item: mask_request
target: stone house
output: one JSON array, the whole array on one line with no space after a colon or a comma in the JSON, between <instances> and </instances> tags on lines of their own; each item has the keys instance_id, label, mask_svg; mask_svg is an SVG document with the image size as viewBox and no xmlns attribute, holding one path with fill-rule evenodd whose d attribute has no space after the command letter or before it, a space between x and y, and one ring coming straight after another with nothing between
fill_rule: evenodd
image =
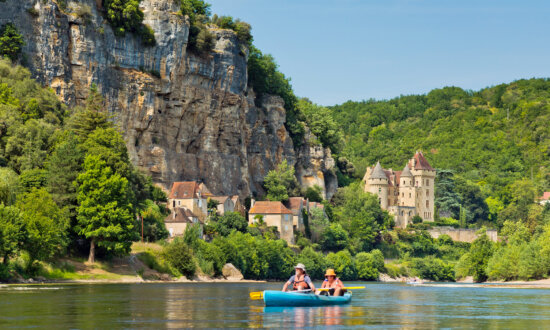
<instances>
[{"instance_id":1,"label":"stone house","mask_svg":"<svg viewBox=\"0 0 550 330\"><path fill-rule=\"evenodd\" d=\"M434 190L436 171L434 170L421 152L417 151L413 157L405 166L402 171L395 171L391 169L383 169L379 162L374 167L368 167L363 180L365 184L364 191L377 195L382 209L386 210L394 216L397 227L404 228L410 223L415 215L419 215L424 221L434 221Z\"/></svg>"},{"instance_id":2,"label":"stone house","mask_svg":"<svg viewBox=\"0 0 550 330\"><path fill-rule=\"evenodd\" d=\"M177 207L172 209L170 214L164 219L165 225L169 233L171 238L176 236L180 236L184 234L186 229L188 225L193 224L200 224L201 230L200 236L202 237L204 222L199 219L192 211L185 207Z\"/></svg>"},{"instance_id":3,"label":"stone house","mask_svg":"<svg viewBox=\"0 0 550 330\"><path fill-rule=\"evenodd\" d=\"M294 231L299 231L304 232L305 228L303 220L303 210L306 209L307 200L301 197L290 197L284 205L292 212L293 216L293 223Z\"/></svg>"},{"instance_id":4,"label":"stone house","mask_svg":"<svg viewBox=\"0 0 550 330\"><path fill-rule=\"evenodd\" d=\"M172 210L176 208L183 207L187 208L203 222L206 220L208 214L207 205L207 198L212 196L204 184L199 184L194 181L189 181L185 182L173 182L168 198L168 208Z\"/></svg>"},{"instance_id":5,"label":"stone house","mask_svg":"<svg viewBox=\"0 0 550 330\"><path fill-rule=\"evenodd\" d=\"M227 212L234 212L235 206L234 208L234 203L230 196L213 196L209 198L218 202L217 209L216 213L219 215L223 215Z\"/></svg>"},{"instance_id":6,"label":"stone house","mask_svg":"<svg viewBox=\"0 0 550 330\"><path fill-rule=\"evenodd\" d=\"M249 212L249 220L248 218L249 225L255 224L257 221L256 216L260 215L268 226L272 226L276 227L280 234L280 238L285 240L290 244L294 244L293 216L293 212L288 209L280 201L260 201L253 203Z\"/></svg>"}]
</instances>

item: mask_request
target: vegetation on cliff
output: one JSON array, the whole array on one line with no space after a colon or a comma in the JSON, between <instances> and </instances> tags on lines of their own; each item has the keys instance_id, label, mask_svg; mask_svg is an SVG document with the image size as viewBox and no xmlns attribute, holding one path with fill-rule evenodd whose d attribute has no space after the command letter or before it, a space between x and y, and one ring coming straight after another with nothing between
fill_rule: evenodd
<instances>
[{"instance_id":1,"label":"vegetation on cliff","mask_svg":"<svg viewBox=\"0 0 550 330\"><path fill-rule=\"evenodd\" d=\"M30 77L29 71L4 59L0 61L0 243L0 255L3 261L0 271L0 279L6 279L19 263L16 259L25 259L23 272L31 274L38 272L41 261L48 261L67 254L76 254L89 249L90 242L97 244L97 253L103 256L127 253L131 242L138 239L138 224L135 215L144 215L145 238L157 240L168 236L163 222L165 215L162 206L155 204L166 199L161 191L153 186L150 179L135 169L129 160L124 140L103 109L102 96L93 87L84 108L69 109L59 101L53 91L42 87ZM92 261L95 254L93 248L89 254Z\"/></svg>"},{"instance_id":2,"label":"vegetation on cliff","mask_svg":"<svg viewBox=\"0 0 550 330\"><path fill-rule=\"evenodd\" d=\"M103 0L103 7L105 10L106 17L113 29L115 35L120 36L124 36L128 32L137 34L141 38L142 42L145 46L154 46L156 42L152 29L143 23L144 14L139 7L140 0Z\"/></svg>"},{"instance_id":3,"label":"vegetation on cliff","mask_svg":"<svg viewBox=\"0 0 550 330\"><path fill-rule=\"evenodd\" d=\"M24 44L23 38L19 33L16 27L11 23L7 23L0 28L0 57L7 57L14 61L18 59L21 53L21 48Z\"/></svg>"}]
</instances>

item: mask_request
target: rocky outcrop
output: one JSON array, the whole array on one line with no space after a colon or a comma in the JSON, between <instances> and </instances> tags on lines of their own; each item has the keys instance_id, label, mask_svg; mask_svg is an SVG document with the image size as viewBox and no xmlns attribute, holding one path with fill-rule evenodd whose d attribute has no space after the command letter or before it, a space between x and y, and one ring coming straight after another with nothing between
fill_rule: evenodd
<instances>
[{"instance_id":1,"label":"rocky outcrop","mask_svg":"<svg viewBox=\"0 0 550 330\"><path fill-rule=\"evenodd\" d=\"M228 263L223 266L222 271L222 275L228 280L236 281L243 280L243 276L241 272L232 264Z\"/></svg>"},{"instance_id":2,"label":"rocky outcrop","mask_svg":"<svg viewBox=\"0 0 550 330\"><path fill-rule=\"evenodd\" d=\"M178 6L174 0L142 0L140 5L144 13L144 22L154 30L157 46L145 48L138 37L128 34L124 37L115 37L108 23L99 12L95 0L68 1L67 10L61 10L53 0L8 0L0 3L0 24L13 21L25 38L24 52L27 64L36 79L49 86L69 105L80 104L85 100L92 84L96 85L105 98L106 107L113 116L123 132L132 161L140 168L150 173L156 183L168 188L171 182L179 180L202 180L216 194L262 195L262 178L283 159L296 166L299 181L305 185L316 184L327 189L327 196L331 196L337 184L331 170L334 162L327 151L306 143L297 154L285 126L285 114L282 99L272 96L265 96L259 101L247 84L247 48L240 44L232 31L217 29L213 30L216 40L214 49L210 54L196 55L187 50L189 24L186 18L178 14ZM89 6L91 17L78 16L84 6Z\"/></svg>"}]
</instances>

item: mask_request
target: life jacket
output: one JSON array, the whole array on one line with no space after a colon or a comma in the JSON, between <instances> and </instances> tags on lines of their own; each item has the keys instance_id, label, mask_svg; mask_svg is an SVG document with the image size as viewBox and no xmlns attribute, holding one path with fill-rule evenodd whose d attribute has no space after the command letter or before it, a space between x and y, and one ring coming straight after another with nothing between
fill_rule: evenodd
<instances>
[{"instance_id":1,"label":"life jacket","mask_svg":"<svg viewBox=\"0 0 550 330\"><path fill-rule=\"evenodd\" d=\"M338 284L342 285L342 284L339 278L337 278L333 281L333 285L338 285ZM327 285L326 288L336 288L336 286L334 287L329 286L332 284L328 283L328 279L325 279L324 282L326 282Z\"/></svg>"},{"instance_id":2,"label":"life jacket","mask_svg":"<svg viewBox=\"0 0 550 330\"><path fill-rule=\"evenodd\" d=\"M302 280L298 280L298 278L299 277L295 276L293 284L293 289L295 290L299 290L299 284L304 283L306 287L305 289L309 289L310 288L309 285L305 280L306 275L304 274L302 278Z\"/></svg>"}]
</instances>

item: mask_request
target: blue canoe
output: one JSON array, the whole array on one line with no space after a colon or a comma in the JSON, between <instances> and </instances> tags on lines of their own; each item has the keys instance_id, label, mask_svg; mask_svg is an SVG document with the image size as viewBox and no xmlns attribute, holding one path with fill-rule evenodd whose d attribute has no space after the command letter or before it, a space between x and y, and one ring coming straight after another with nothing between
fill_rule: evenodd
<instances>
[{"instance_id":1,"label":"blue canoe","mask_svg":"<svg viewBox=\"0 0 550 330\"><path fill-rule=\"evenodd\" d=\"M352 292L347 292L342 296L332 296L316 295L312 293L307 293L285 292L279 291L267 290L263 292L263 298L266 306L318 306L335 305L346 304L350 302L352 297Z\"/></svg>"}]
</instances>

